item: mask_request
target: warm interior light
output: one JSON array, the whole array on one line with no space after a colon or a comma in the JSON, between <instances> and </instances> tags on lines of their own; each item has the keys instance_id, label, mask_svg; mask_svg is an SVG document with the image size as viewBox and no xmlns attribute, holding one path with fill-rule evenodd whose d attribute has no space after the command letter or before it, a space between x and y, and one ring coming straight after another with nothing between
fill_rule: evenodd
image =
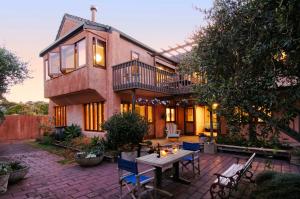
<instances>
[{"instance_id":1,"label":"warm interior light","mask_svg":"<svg viewBox=\"0 0 300 199\"><path fill-rule=\"evenodd\" d=\"M213 103L212 108L215 109L219 106L218 105L217 103Z\"/></svg>"},{"instance_id":2,"label":"warm interior light","mask_svg":"<svg viewBox=\"0 0 300 199\"><path fill-rule=\"evenodd\" d=\"M102 56L100 54L96 54L95 61L96 59L96 63L98 63L102 61Z\"/></svg>"}]
</instances>

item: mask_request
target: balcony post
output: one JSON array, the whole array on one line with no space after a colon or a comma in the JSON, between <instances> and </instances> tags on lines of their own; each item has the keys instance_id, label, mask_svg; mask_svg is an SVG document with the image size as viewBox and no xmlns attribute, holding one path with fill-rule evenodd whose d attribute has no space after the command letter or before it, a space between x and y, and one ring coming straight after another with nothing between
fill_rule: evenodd
<instances>
[{"instance_id":1,"label":"balcony post","mask_svg":"<svg viewBox=\"0 0 300 199\"><path fill-rule=\"evenodd\" d=\"M135 110L136 96L136 92L134 88L132 91L132 112L136 111Z\"/></svg>"}]
</instances>

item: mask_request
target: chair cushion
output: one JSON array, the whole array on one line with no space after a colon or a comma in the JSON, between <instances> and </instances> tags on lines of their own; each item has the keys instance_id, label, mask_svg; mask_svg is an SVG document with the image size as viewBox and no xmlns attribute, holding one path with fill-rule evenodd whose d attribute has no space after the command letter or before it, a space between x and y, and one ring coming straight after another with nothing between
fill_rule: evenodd
<instances>
[{"instance_id":1,"label":"chair cushion","mask_svg":"<svg viewBox=\"0 0 300 199\"><path fill-rule=\"evenodd\" d=\"M193 157L191 156L187 156L181 159L184 161L193 161Z\"/></svg>"},{"instance_id":2,"label":"chair cushion","mask_svg":"<svg viewBox=\"0 0 300 199\"><path fill-rule=\"evenodd\" d=\"M167 137L170 138L179 138L179 134L173 133L168 133Z\"/></svg>"},{"instance_id":3,"label":"chair cushion","mask_svg":"<svg viewBox=\"0 0 300 199\"><path fill-rule=\"evenodd\" d=\"M124 179L124 180L126 183L136 185L137 181L136 183L136 177L133 173L132 175L126 176ZM143 184L149 181L150 179L150 177L142 175L140 177L140 183Z\"/></svg>"}]
</instances>

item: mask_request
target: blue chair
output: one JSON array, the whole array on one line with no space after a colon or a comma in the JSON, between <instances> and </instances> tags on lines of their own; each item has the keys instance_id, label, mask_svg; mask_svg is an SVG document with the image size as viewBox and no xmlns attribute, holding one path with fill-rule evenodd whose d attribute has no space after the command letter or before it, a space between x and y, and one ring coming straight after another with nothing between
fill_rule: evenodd
<instances>
[{"instance_id":1,"label":"blue chair","mask_svg":"<svg viewBox=\"0 0 300 199\"><path fill-rule=\"evenodd\" d=\"M187 169L189 164L192 164L193 173L195 174L195 170L199 171L198 172L199 175L200 173L200 143L195 143L183 142L182 147L182 149L187 150L193 151L194 153L190 156L184 157L181 162L182 168L182 172L184 168ZM195 165L195 162L197 162L197 165Z\"/></svg>"},{"instance_id":2,"label":"blue chair","mask_svg":"<svg viewBox=\"0 0 300 199\"><path fill-rule=\"evenodd\" d=\"M156 198L156 182L155 175L151 176L144 175L147 173L155 171L155 168L150 169L139 173L138 171L138 167L136 162L130 161L124 159L118 158L119 181L120 185L120 198L122 198L130 194L132 198L136 199L136 198L140 199L142 194L144 194L151 191L154 191L154 198ZM123 186L126 186L128 193L126 193L123 197L123 189L122 191ZM153 186L146 185L150 183L153 182Z\"/></svg>"}]
</instances>

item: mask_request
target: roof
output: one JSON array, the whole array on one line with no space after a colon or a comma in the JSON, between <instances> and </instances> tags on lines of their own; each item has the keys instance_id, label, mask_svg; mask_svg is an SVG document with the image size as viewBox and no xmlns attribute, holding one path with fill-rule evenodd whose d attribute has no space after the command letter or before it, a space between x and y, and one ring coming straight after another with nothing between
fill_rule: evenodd
<instances>
[{"instance_id":1,"label":"roof","mask_svg":"<svg viewBox=\"0 0 300 199\"><path fill-rule=\"evenodd\" d=\"M156 51L156 50L137 40L125 33L111 26L106 25L86 19L76 16L65 13L63 18L58 31L55 41L50 45L40 52L40 56L44 56L47 52L56 47L61 43L80 31L86 29L92 29L109 32L115 31L119 33L122 38L127 40L150 52L154 55L159 56L169 61L176 63L178 63L178 61L169 57L162 55ZM70 31L65 35L59 38L59 34L63 26L64 22L67 18L73 20L78 21L79 25Z\"/></svg>"}]
</instances>

